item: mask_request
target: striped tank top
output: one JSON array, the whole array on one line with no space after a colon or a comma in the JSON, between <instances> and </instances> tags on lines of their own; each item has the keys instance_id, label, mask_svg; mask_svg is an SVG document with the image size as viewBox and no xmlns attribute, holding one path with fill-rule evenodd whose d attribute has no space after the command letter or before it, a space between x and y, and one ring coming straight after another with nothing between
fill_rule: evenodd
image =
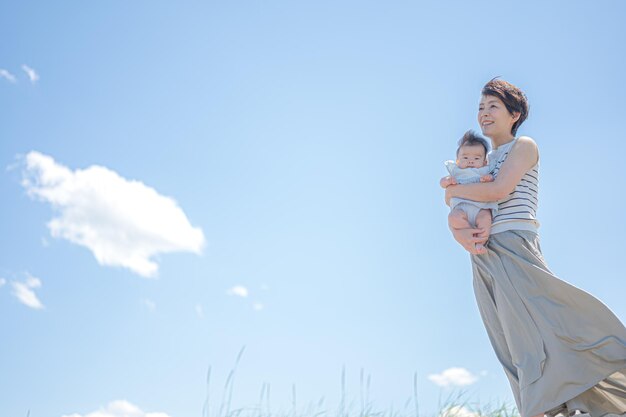
<instances>
[{"instance_id":1,"label":"striped tank top","mask_svg":"<svg viewBox=\"0 0 626 417\"><path fill-rule=\"evenodd\" d=\"M491 234L499 233L508 230L525 230L532 231L536 233L539 227L539 223L536 218L536 214L538 206L538 201L539 161L536 165L526 172L513 191L506 197L498 201L498 209L492 220L492 225ZM504 144L492 150L489 154L490 165L493 167L491 173L496 178L501 167L513 146L517 142L517 138L512 141Z\"/></svg>"}]
</instances>

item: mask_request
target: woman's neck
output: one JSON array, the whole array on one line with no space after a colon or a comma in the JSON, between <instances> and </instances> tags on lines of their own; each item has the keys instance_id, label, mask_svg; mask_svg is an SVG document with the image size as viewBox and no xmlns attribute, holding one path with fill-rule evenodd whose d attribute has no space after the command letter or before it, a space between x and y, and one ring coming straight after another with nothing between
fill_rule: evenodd
<instances>
[{"instance_id":1,"label":"woman's neck","mask_svg":"<svg viewBox=\"0 0 626 417\"><path fill-rule=\"evenodd\" d=\"M515 139L515 135L509 134L507 135L490 137L492 144L492 148L496 148L512 141Z\"/></svg>"}]
</instances>

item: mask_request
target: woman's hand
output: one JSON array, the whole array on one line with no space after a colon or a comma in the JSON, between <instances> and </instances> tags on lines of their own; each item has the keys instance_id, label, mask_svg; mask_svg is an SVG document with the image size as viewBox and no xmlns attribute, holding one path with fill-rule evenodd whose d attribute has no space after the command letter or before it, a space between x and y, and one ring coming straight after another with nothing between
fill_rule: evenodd
<instances>
[{"instance_id":1,"label":"woman's hand","mask_svg":"<svg viewBox=\"0 0 626 417\"><path fill-rule=\"evenodd\" d=\"M440 185L442 188L446 188L451 185L456 185L457 183L454 177L453 177L449 175L445 177L443 177L440 181Z\"/></svg>"},{"instance_id":2,"label":"woman's hand","mask_svg":"<svg viewBox=\"0 0 626 417\"><path fill-rule=\"evenodd\" d=\"M476 250L476 244L479 243L484 245L487 242L488 238L484 229L476 229L472 228L462 229L456 229L450 228L454 238L461 246L470 253L476 255L484 254L486 252L485 250L479 251Z\"/></svg>"}]
</instances>

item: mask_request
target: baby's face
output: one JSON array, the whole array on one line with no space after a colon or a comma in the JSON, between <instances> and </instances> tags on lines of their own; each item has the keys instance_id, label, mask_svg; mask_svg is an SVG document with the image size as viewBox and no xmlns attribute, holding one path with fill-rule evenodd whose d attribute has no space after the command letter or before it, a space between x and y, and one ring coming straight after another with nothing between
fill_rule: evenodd
<instances>
[{"instance_id":1,"label":"baby's face","mask_svg":"<svg viewBox=\"0 0 626 417\"><path fill-rule=\"evenodd\" d=\"M461 168L477 168L485 166L487 162L486 157L484 146L478 145L467 146L462 146L459 150L456 163Z\"/></svg>"}]
</instances>

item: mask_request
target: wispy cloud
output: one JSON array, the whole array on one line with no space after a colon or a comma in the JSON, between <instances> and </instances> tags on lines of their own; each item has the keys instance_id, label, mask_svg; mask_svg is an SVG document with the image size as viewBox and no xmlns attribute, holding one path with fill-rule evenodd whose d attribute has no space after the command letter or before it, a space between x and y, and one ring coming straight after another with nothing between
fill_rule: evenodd
<instances>
[{"instance_id":1,"label":"wispy cloud","mask_svg":"<svg viewBox=\"0 0 626 417\"><path fill-rule=\"evenodd\" d=\"M445 370L439 374L431 374L427 378L439 386L446 387L453 385L456 386L466 386L475 383L479 378L464 368L457 367L453 367Z\"/></svg>"},{"instance_id":2,"label":"wispy cloud","mask_svg":"<svg viewBox=\"0 0 626 417\"><path fill-rule=\"evenodd\" d=\"M156 310L156 304L153 300L147 299L142 299L141 302L150 312L155 312Z\"/></svg>"},{"instance_id":3,"label":"wispy cloud","mask_svg":"<svg viewBox=\"0 0 626 417\"><path fill-rule=\"evenodd\" d=\"M135 405L125 400L117 400L111 402L105 407L87 414L80 414L76 413L62 416L63 417L169 417L168 414L161 412L145 412Z\"/></svg>"},{"instance_id":4,"label":"wispy cloud","mask_svg":"<svg viewBox=\"0 0 626 417\"><path fill-rule=\"evenodd\" d=\"M159 254L182 251L200 254L205 241L202 229L191 226L184 212L172 198L161 195L154 189L137 180L128 180L104 166L92 166L74 171L56 162L52 157L33 151L26 155L22 184L31 197L50 203L59 215L47 223L51 236L65 239L89 249L100 265L125 267L144 277L154 277L158 271L158 264L151 258Z\"/></svg>"},{"instance_id":5,"label":"wispy cloud","mask_svg":"<svg viewBox=\"0 0 626 417\"><path fill-rule=\"evenodd\" d=\"M473 412L467 408L463 406L456 405L446 408L439 413L439 417L481 417L481 414L477 412Z\"/></svg>"},{"instance_id":6,"label":"wispy cloud","mask_svg":"<svg viewBox=\"0 0 626 417\"><path fill-rule=\"evenodd\" d=\"M30 275L29 274L24 282L13 281L11 285L13 289L12 293L21 303L33 309L43 309L44 306L36 295L34 290L41 287L41 280Z\"/></svg>"},{"instance_id":7,"label":"wispy cloud","mask_svg":"<svg viewBox=\"0 0 626 417\"><path fill-rule=\"evenodd\" d=\"M0 78L3 78L7 80L12 83L16 83L17 81L16 77L7 70L5 69L1 69L0 67Z\"/></svg>"},{"instance_id":8,"label":"wispy cloud","mask_svg":"<svg viewBox=\"0 0 626 417\"><path fill-rule=\"evenodd\" d=\"M38 74L34 69L30 67L25 64L22 65L22 70L26 73L29 79L32 84L36 83L39 79L39 75Z\"/></svg>"},{"instance_id":9,"label":"wispy cloud","mask_svg":"<svg viewBox=\"0 0 626 417\"><path fill-rule=\"evenodd\" d=\"M245 286L237 285L227 290L227 294L230 295L234 295L242 297L247 297L248 295L248 290Z\"/></svg>"},{"instance_id":10,"label":"wispy cloud","mask_svg":"<svg viewBox=\"0 0 626 417\"><path fill-rule=\"evenodd\" d=\"M0 278L0 287L4 286L6 283L7 282L6 279L2 278Z\"/></svg>"},{"instance_id":11,"label":"wispy cloud","mask_svg":"<svg viewBox=\"0 0 626 417\"><path fill-rule=\"evenodd\" d=\"M263 304L259 302L254 302L252 306L254 310L259 311L263 309L264 307L264 305Z\"/></svg>"}]
</instances>

